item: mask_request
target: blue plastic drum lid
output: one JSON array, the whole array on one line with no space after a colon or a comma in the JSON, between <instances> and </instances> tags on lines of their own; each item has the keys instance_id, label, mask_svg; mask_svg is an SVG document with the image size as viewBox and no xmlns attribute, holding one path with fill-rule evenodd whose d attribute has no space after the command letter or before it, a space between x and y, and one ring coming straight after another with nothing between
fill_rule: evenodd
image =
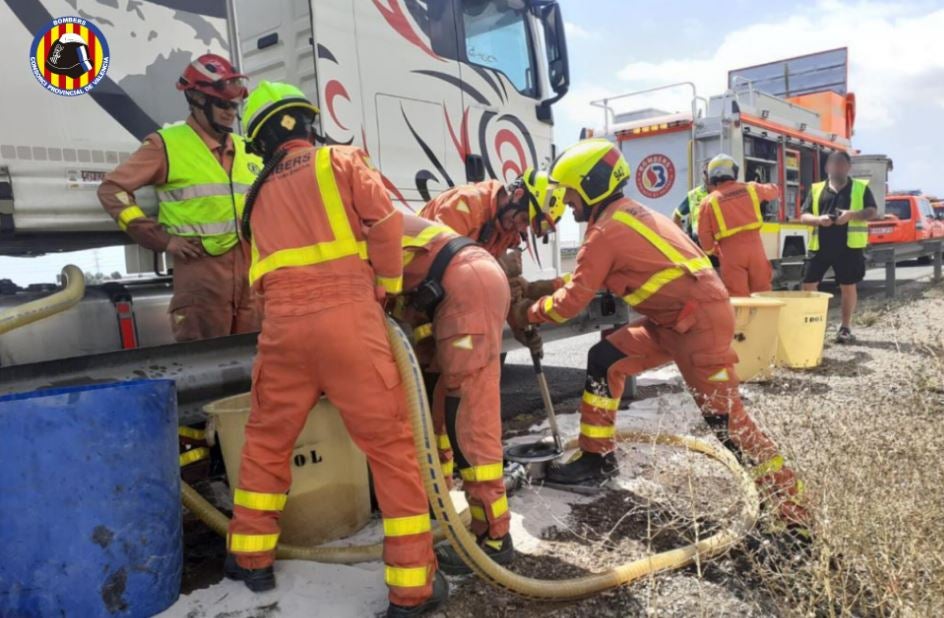
<instances>
[{"instance_id":1,"label":"blue plastic drum lid","mask_svg":"<svg viewBox=\"0 0 944 618\"><path fill-rule=\"evenodd\" d=\"M172 380L148 380L46 390L0 397L0 616L44 617L151 616L169 607L179 596L182 565L181 517L175 388Z\"/></svg>"}]
</instances>

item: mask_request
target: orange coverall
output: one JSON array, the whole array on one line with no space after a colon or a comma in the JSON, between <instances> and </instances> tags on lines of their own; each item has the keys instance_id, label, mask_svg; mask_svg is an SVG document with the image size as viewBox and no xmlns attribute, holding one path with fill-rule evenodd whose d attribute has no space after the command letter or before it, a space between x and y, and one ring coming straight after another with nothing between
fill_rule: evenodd
<instances>
[{"instance_id":1,"label":"orange coverall","mask_svg":"<svg viewBox=\"0 0 944 618\"><path fill-rule=\"evenodd\" d=\"M247 279L250 258L248 242L240 242L237 246L220 256L205 255L197 259L175 261L173 276L174 294L169 307L171 326L176 341L181 342L258 331L260 319L258 303L253 297ZM132 156L106 175L98 190L98 197L105 210L118 222L121 212L135 205L134 192L142 187L166 182L167 160L162 139L158 133L151 133ZM157 252L165 251L170 236L154 218L140 217L129 221L126 231L132 239L144 248ZM223 145L208 134L191 116L186 121L200 136L227 172L231 171L234 156L233 141L228 137Z\"/></svg>"},{"instance_id":2,"label":"orange coverall","mask_svg":"<svg viewBox=\"0 0 944 618\"><path fill-rule=\"evenodd\" d=\"M460 474L470 507L473 533L480 537L486 534L493 539L502 539L509 531L510 517L503 479L503 457L500 403L500 357L504 324L510 304L509 286L503 272L495 260L481 247L471 246L463 249L452 258L443 275L442 284L445 294L431 316L424 316L424 324L414 330L414 336L422 347L424 335L431 336L435 346L435 364L441 373L433 393L432 412L438 436L440 456L445 477L452 478L453 454L458 461ZM407 214L404 218L404 288L407 297L426 279L435 258L447 243L460 236L447 227Z\"/></svg>"},{"instance_id":3,"label":"orange coverall","mask_svg":"<svg viewBox=\"0 0 944 618\"><path fill-rule=\"evenodd\" d=\"M710 425L724 427L735 452L753 461L758 481L783 492L792 499L799 489L793 471L785 466L775 444L765 435L742 405L733 366L738 357L731 347L734 331L734 317L727 292L702 251L671 220L629 199L623 197L608 206L591 221L578 254L572 279L552 294L534 303L529 310L529 322L562 322L577 315L603 286L623 299L645 317L615 332L590 349L585 389L581 405L580 449L587 452L608 453L615 449L615 419L626 377L674 361ZM786 517L801 521L805 512L790 499L784 501L781 510Z\"/></svg>"},{"instance_id":4,"label":"orange coverall","mask_svg":"<svg viewBox=\"0 0 944 618\"><path fill-rule=\"evenodd\" d=\"M507 251L520 245L522 241L519 233L515 230L507 231L502 229L497 219L498 205L498 196L505 191L504 184L497 180L487 180L482 182L454 187L444 192L429 202L419 213L420 217L442 223L450 227L460 235L469 237L479 243L494 257L498 258L504 255Z\"/></svg>"},{"instance_id":5,"label":"orange coverall","mask_svg":"<svg viewBox=\"0 0 944 618\"><path fill-rule=\"evenodd\" d=\"M392 604L415 606L430 596L435 567L427 502L415 455L401 382L386 336L383 310L376 298L375 285L379 283L389 292L398 292L402 281L402 215L392 206L379 173L370 167L362 150L340 146L314 148L305 140L291 140L282 146L289 152L262 187L250 218L254 260L250 278L263 294L265 313L253 370L252 407L246 430L233 519L229 527L228 548L243 568L260 568L272 563L279 530L278 517L291 483L290 454L311 409L323 394L339 409L353 441L367 455L383 520L385 576Z\"/></svg>"},{"instance_id":6,"label":"orange coverall","mask_svg":"<svg viewBox=\"0 0 944 618\"><path fill-rule=\"evenodd\" d=\"M760 231L763 221L759 203L779 198L779 187L774 184L744 183L730 181L721 185L703 200L697 225L699 242L706 252L715 254L719 257L721 277L731 296L745 297L754 292L771 290L772 271L763 246Z\"/></svg>"}]
</instances>

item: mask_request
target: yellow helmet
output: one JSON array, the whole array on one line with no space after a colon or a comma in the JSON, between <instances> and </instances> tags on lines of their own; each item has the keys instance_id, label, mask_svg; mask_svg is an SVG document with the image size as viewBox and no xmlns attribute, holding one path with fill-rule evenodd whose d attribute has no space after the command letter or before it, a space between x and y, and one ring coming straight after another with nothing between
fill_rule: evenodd
<instances>
[{"instance_id":1,"label":"yellow helmet","mask_svg":"<svg viewBox=\"0 0 944 618\"><path fill-rule=\"evenodd\" d=\"M563 200L564 188L554 186L550 181L548 172L538 171L533 168L529 168L522 174L521 181L522 185L528 195L529 213L529 219L532 231L537 237L542 237L551 232L555 231L557 223L563 215L565 208Z\"/></svg>"},{"instance_id":2,"label":"yellow helmet","mask_svg":"<svg viewBox=\"0 0 944 618\"><path fill-rule=\"evenodd\" d=\"M580 141L564 150L553 163L550 170L550 181L564 187L574 189L583 199L587 206L595 205L613 194L628 181L630 174L630 167L618 148L606 139L589 139Z\"/></svg>"}]
</instances>

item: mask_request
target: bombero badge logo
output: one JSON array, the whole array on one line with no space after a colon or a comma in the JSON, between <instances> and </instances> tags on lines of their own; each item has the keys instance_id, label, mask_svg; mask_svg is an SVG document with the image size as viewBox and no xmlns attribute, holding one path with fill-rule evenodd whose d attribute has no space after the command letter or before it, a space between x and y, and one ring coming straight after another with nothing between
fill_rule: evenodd
<instances>
[{"instance_id":1,"label":"bombero badge logo","mask_svg":"<svg viewBox=\"0 0 944 618\"><path fill-rule=\"evenodd\" d=\"M110 61L108 44L100 29L88 20L78 17L61 17L51 21L36 34L30 52L30 64L34 77L47 90L61 96L78 96L88 92L100 83L107 73Z\"/></svg>"}]
</instances>

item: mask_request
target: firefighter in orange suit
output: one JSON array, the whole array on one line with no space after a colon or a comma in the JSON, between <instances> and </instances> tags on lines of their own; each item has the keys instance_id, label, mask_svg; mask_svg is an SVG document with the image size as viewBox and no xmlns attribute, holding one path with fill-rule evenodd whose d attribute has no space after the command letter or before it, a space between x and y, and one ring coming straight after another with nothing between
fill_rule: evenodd
<instances>
[{"instance_id":1,"label":"firefighter in orange suit","mask_svg":"<svg viewBox=\"0 0 944 618\"><path fill-rule=\"evenodd\" d=\"M145 248L174 256L174 294L169 307L172 332L179 342L257 331L260 317L256 301L252 297L247 279L250 256L248 243L239 237L238 227L246 192L260 170L261 160L246 152L243 138L231 132L238 107L246 95L245 75L238 73L225 58L208 53L189 63L176 84L184 93L192 112L185 122L166 127L150 135L130 158L106 175L97 193L101 204L131 238ZM134 192L147 185L155 186L160 204L157 220L147 216L135 201Z\"/></svg>"},{"instance_id":2,"label":"firefighter in orange suit","mask_svg":"<svg viewBox=\"0 0 944 618\"><path fill-rule=\"evenodd\" d=\"M530 304L528 300L512 306L512 319L519 324L561 323L578 314L603 286L618 295L643 317L590 348L582 405L578 455L568 463L551 465L547 480L565 485L598 482L619 473L615 452L615 418L626 377L674 361L709 423L721 440L739 456L749 461L759 482L781 492L780 514L790 522L804 524L807 514L797 501L800 485L773 442L762 431L741 404L733 366L737 358L731 347L734 329L734 317L728 294L706 256L671 220L623 196L622 187L630 176L629 166L617 148L605 140L584 140L562 152L550 170L551 182L567 188L563 199L572 209L577 221L589 223L572 279L551 295Z\"/></svg>"},{"instance_id":3,"label":"firefighter in orange suit","mask_svg":"<svg viewBox=\"0 0 944 618\"><path fill-rule=\"evenodd\" d=\"M314 148L312 124L318 111L295 86L264 81L251 93L244 111L244 129L252 147L267 163L250 193L242 223L253 246L249 280L262 294L265 311L253 372L252 407L247 427L227 544L226 576L244 581L254 591L275 587L272 566L279 534L278 517L291 482L290 455L312 406L325 394L339 410L354 441L367 455L383 517L385 577L391 595L387 616L417 616L437 608L448 596L448 586L436 567L427 502L416 459L401 382L385 332L382 298L402 291L402 215L392 206L380 176L360 149L338 146Z\"/></svg>"},{"instance_id":4,"label":"firefighter in orange suit","mask_svg":"<svg viewBox=\"0 0 944 618\"><path fill-rule=\"evenodd\" d=\"M452 188L444 192L429 202L419 213L421 217L447 225L459 234L475 240L498 261L517 292L523 283L519 281L521 270L519 247L524 239L536 211L534 196L538 184L547 182L547 175L529 168L525 173L506 187L502 182L493 179ZM542 342L536 330L513 330L514 337L521 343L539 356L543 354Z\"/></svg>"},{"instance_id":5,"label":"firefighter in orange suit","mask_svg":"<svg viewBox=\"0 0 944 618\"><path fill-rule=\"evenodd\" d=\"M709 188L711 192L702 202L697 223L698 239L703 249L710 254L716 254L720 262L720 275L731 296L746 297L752 293L771 290L772 271L763 246L760 230L763 224L761 202L780 198L779 188L775 184L743 183L737 181L738 167L734 159L727 155L721 154L714 157L708 164Z\"/></svg>"},{"instance_id":6,"label":"firefighter in orange suit","mask_svg":"<svg viewBox=\"0 0 944 618\"><path fill-rule=\"evenodd\" d=\"M491 255L469 238L460 236L446 225L405 214L403 246L405 311L414 327L414 339L423 353L430 345L435 348L435 365L440 374L433 391L432 408L444 474L450 480L454 470L454 456L470 507L473 531L485 553L502 565L513 561L514 551L509 530L510 516L503 478L503 458L500 392L502 334L510 303L508 282L499 265ZM440 569L449 574L465 574L471 571L446 542L436 550Z\"/></svg>"}]
</instances>

